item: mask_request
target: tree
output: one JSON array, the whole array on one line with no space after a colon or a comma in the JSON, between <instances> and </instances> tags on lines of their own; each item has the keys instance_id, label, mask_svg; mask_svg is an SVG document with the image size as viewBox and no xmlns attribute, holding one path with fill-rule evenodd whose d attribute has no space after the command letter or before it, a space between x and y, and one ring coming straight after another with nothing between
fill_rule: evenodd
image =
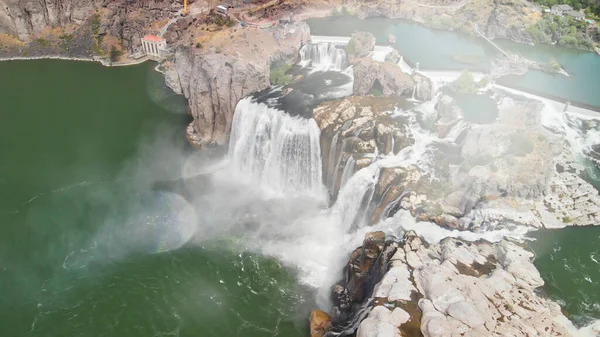
<instances>
[{"instance_id":1,"label":"tree","mask_svg":"<svg viewBox=\"0 0 600 337\"><path fill-rule=\"evenodd\" d=\"M110 48L109 57L111 62L116 62L122 54L123 53L119 50L113 45L112 44Z\"/></svg>"}]
</instances>

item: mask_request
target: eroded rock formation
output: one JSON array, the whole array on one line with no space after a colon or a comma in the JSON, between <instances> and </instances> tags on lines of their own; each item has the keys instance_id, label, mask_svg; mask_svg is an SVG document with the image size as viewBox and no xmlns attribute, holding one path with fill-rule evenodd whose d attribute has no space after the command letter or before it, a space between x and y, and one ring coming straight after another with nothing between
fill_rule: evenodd
<instances>
[{"instance_id":1,"label":"eroded rock formation","mask_svg":"<svg viewBox=\"0 0 600 337\"><path fill-rule=\"evenodd\" d=\"M396 251L398 244L392 240L388 240L384 232L371 232L366 234L363 245L353 251L348 262L343 271L343 278L332 287L331 293L333 330L349 332L355 329L356 325L362 318L361 314L369 303L375 287L387 273L390 259Z\"/></svg>"},{"instance_id":2,"label":"eroded rock formation","mask_svg":"<svg viewBox=\"0 0 600 337\"><path fill-rule=\"evenodd\" d=\"M561 311L559 304L541 296L538 290L544 283L532 262L534 255L520 244L505 240L495 243L482 240L471 242L448 237L440 242L427 242L409 230L400 240L389 238L382 232L367 233L363 245L352 252L343 273L343 279L332 287L331 306L333 324L324 336L351 335L355 332L357 337L444 336L519 336L531 335L548 336L572 336L577 330ZM585 329L600 333L600 324ZM316 311L326 318L330 317L323 312ZM311 313L311 322L316 321Z\"/></svg>"},{"instance_id":3,"label":"eroded rock formation","mask_svg":"<svg viewBox=\"0 0 600 337\"><path fill-rule=\"evenodd\" d=\"M479 124L465 123L462 112L450 97L442 97L438 103L432 130L440 140L414 146L427 148L419 157L420 164L388 164L370 167L374 179L373 190L366 193L360 209L365 212L358 223L348 224L351 230L393 216L400 209L408 210L420 220L431 221L448 228L474 231L508 222L536 227L551 226L592 223L598 219L600 199L590 186L577 175L582 171L574 162L567 146L561 136L547 129L541 122L542 105L535 101L517 98L497 91L494 95L499 102L499 116L493 124ZM390 114L399 100L352 97L341 100L323 103L314 110L314 117L322 131L321 140L324 182L330 193L330 200L334 201L354 173L390 155L398 155L402 150L413 146L415 139L413 132L427 127L425 122L410 118L410 114ZM576 194L577 199L567 198Z\"/></svg>"},{"instance_id":4,"label":"eroded rock formation","mask_svg":"<svg viewBox=\"0 0 600 337\"><path fill-rule=\"evenodd\" d=\"M321 145L324 183L329 189L333 201L346 179L357 171L370 165L374 161L376 154L396 154L402 149L412 144L412 140L407 131L403 126L405 122L400 118L392 118L387 113L393 110L398 100L393 98L358 97L354 96L337 101L325 102L314 109L313 115L321 131Z\"/></svg>"},{"instance_id":5,"label":"eroded rock formation","mask_svg":"<svg viewBox=\"0 0 600 337\"><path fill-rule=\"evenodd\" d=\"M294 35L284 39L276 39L272 33L262 30L245 30L229 31L227 42L215 39L212 45L206 45L203 49L182 47L177 50L173 64L174 69L167 70L166 82L176 92L182 92L189 101L191 113L194 119L187 129L188 138L192 144L199 147L225 144L228 139L235 107L239 100L253 92L262 90L270 86L269 78L271 62L279 59L294 60L298 57L298 51L302 45L308 41L309 29L306 24L302 23L297 25Z\"/></svg>"},{"instance_id":6,"label":"eroded rock formation","mask_svg":"<svg viewBox=\"0 0 600 337\"><path fill-rule=\"evenodd\" d=\"M367 57L373 50L376 43L376 40L373 34L366 32L356 32L351 35L351 38L348 44L345 48L349 62L352 63L357 59Z\"/></svg>"},{"instance_id":7,"label":"eroded rock formation","mask_svg":"<svg viewBox=\"0 0 600 337\"><path fill-rule=\"evenodd\" d=\"M172 17L182 6L181 1L163 0L139 1L113 0L52 0L45 1L23 0L0 0L0 33L5 33L13 35L24 41L28 41L50 29L72 25L81 25L88 21L92 14L97 14L95 32L89 32L103 36L108 36L116 38L126 50L132 51L140 45L140 38L147 32L157 33L158 27L153 28L153 24L161 20ZM57 53L66 53L66 50L58 50Z\"/></svg>"},{"instance_id":8,"label":"eroded rock formation","mask_svg":"<svg viewBox=\"0 0 600 337\"><path fill-rule=\"evenodd\" d=\"M409 95L411 94L415 84L411 76L402 72L402 70L396 64L388 62L379 62L369 58L362 58L355 61L353 69L354 75L354 94L361 96L372 94L378 96L385 96L383 97L394 96Z\"/></svg>"},{"instance_id":9,"label":"eroded rock formation","mask_svg":"<svg viewBox=\"0 0 600 337\"><path fill-rule=\"evenodd\" d=\"M418 336L420 331L424 336L520 336L529 335L552 336L568 336L573 328L561 311L559 305L538 295L536 289L543 285L543 281L532 263L533 254L517 244L507 241L494 244L484 241L471 242L450 238L434 244L428 244L413 233L405 233L403 241L391 259L391 267L374 291L375 305L358 329L357 336Z\"/></svg>"}]
</instances>

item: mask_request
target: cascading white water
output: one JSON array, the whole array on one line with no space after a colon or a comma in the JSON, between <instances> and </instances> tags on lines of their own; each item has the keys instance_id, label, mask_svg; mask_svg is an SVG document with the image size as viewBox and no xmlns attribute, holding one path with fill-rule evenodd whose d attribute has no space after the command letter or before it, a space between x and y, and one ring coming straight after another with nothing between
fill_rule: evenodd
<instances>
[{"instance_id":1,"label":"cascading white water","mask_svg":"<svg viewBox=\"0 0 600 337\"><path fill-rule=\"evenodd\" d=\"M360 212L362 207L369 202L374 191L374 187L379 177L379 166L377 162L359 171L350 178L345 186L340 191L337 199L332 208L332 213L338 218L338 222L344 229L346 233L354 226L361 228L364 224L359 219L361 216Z\"/></svg>"},{"instance_id":2,"label":"cascading white water","mask_svg":"<svg viewBox=\"0 0 600 337\"><path fill-rule=\"evenodd\" d=\"M452 128L446 137L446 139L447 139L453 142L456 142L457 140L464 132L466 130L470 127L469 123L464 121L464 119L460 119Z\"/></svg>"},{"instance_id":3,"label":"cascading white water","mask_svg":"<svg viewBox=\"0 0 600 337\"><path fill-rule=\"evenodd\" d=\"M319 143L320 131L314 120L291 116L279 110L271 108L264 104L253 102L251 98L245 98L238 103L233 120L231 136L229 147L229 156L234 170L245 175L276 192L309 194L320 197L323 195L320 147Z\"/></svg>"},{"instance_id":4,"label":"cascading white water","mask_svg":"<svg viewBox=\"0 0 600 337\"><path fill-rule=\"evenodd\" d=\"M595 121L600 123L600 116L590 111L572 106L567 107L567 111L563 111L565 107L562 103L554 101L538 96L522 92L499 85L494 86L505 91L540 101L545 105L541 113L541 120L543 125L547 128L564 135L570 146L574 154L581 155L592 150L592 146L600 143L600 132L596 130L590 130L584 131L584 127L583 123L587 120Z\"/></svg>"},{"instance_id":5,"label":"cascading white water","mask_svg":"<svg viewBox=\"0 0 600 337\"><path fill-rule=\"evenodd\" d=\"M331 43L322 43L316 44L311 43L304 45L300 51L301 60L300 64L304 66L310 66L313 71L344 71L348 66L348 62L346 54L344 50Z\"/></svg>"},{"instance_id":6,"label":"cascading white water","mask_svg":"<svg viewBox=\"0 0 600 337\"><path fill-rule=\"evenodd\" d=\"M344 187L349 179L354 174L356 161L355 160L353 156L350 156L346 162L346 164L343 171L341 180L340 189Z\"/></svg>"}]
</instances>

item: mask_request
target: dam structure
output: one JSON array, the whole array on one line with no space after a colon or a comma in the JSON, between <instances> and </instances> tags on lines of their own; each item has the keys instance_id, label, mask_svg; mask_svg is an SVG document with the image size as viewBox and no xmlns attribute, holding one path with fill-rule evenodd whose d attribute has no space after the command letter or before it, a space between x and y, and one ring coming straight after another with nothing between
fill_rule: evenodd
<instances>
[{"instance_id":1,"label":"dam structure","mask_svg":"<svg viewBox=\"0 0 600 337\"><path fill-rule=\"evenodd\" d=\"M492 79L491 86L501 90L546 102L557 108L562 107L560 110L582 116L595 117L599 116L600 112L592 108L577 106L574 102L562 101L554 97L546 97L542 94L538 93L531 93L518 89L496 84ZM438 85L445 85L458 79L463 72L456 70L424 69L420 67L416 69L410 66L402 57L398 64L402 71L409 74L418 73L429 78ZM341 47L349 44L351 37L347 36L334 36L312 35L309 43L316 44L329 44ZM391 52L394 48L388 45L376 45L371 55L375 60L384 61L387 54ZM480 72L472 72L474 80L479 81L487 75ZM499 49L502 54L508 56L509 54L496 45L486 37L483 37L489 42Z\"/></svg>"}]
</instances>

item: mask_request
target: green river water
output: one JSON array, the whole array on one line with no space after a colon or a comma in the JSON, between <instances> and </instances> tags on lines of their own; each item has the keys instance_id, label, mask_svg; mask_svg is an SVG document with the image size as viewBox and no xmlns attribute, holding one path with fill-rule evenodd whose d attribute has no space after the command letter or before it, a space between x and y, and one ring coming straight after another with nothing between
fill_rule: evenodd
<instances>
[{"instance_id":1,"label":"green river water","mask_svg":"<svg viewBox=\"0 0 600 337\"><path fill-rule=\"evenodd\" d=\"M187 145L183 130L188 121L186 102L164 88L162 76L149 64L123 68L107 68L88 62L46 61L0 62L0 293L0 336L248 336L308 336L306 315L314 305L314 292L300 285L295 273L274 260L245 252L232 239L220 238L184 244L190 236L201 234L202 228L190 222L189 206L181 196L161 190L157 185L179 178L186 164L181 158L192 151ZM540 231L533 234L538 240L531 244L538 256L536 264L547 283L546 292L562 304L570 317L580 324L600 316L600 228L572 228L556 231ZM360 26L374 31L380 39L387 39L388 32L394 32L403 53L412 60L418 60L422 67L458 69L465 66L452 60L452 54L494 53L478 41L451 33L426 29L415 24L377 19L366 25L358 21L339 21L335 25L325 19L310 21L314 35L346 35ZM551 77L554 82L541 85L533 78L530 83L539 90L570 80L558 93L600 106L599 81L583 70L600 64L600 57L560 51L557 59L577 76L570 79ZM514 80L526 86L528 76ZM195 212L212 213L200 206Z\"/></svg>"},{"instance_id":2,"label":"green river water","mask_svg":"<svg viewBox=\"0 0 600 337\"><path fill-rule=\"evenodd\" d=\"M183 130L188 121L186 102L180 97L174 96L164 87L162 75L154 71L151 64L122 68L106 68L94 63L43 60L0 63L0 262L0 337L33 336L216 336L306 336L307 311L314 296L299 286L296 276L273 260L242 252L227 240L218 239L180 246L195 229L195 224L177 218L177 212L185 208L185 202L174 194L160 192L154 187L158 181L178 178L182 169L181 154L189 151Z\"/></svg>"}]
</instances>

